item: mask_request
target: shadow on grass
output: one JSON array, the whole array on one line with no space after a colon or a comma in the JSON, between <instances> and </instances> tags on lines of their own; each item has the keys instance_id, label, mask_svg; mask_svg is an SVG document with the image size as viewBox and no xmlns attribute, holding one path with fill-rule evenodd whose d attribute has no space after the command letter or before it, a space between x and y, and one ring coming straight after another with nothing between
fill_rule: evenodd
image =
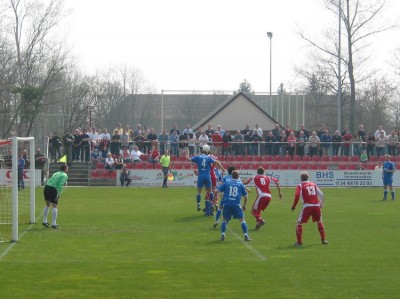
<instances>
[{"instance_id":1,"label":"shadow on grass","mask_svg":"<svg viewBox=\"0 0 400 299\"><path fill-rule=\"evenodd\" d=\"M275 250L304 250L317 247L321 247L330 246L328 245L324 245L316 243L310 244L304 244L300 246L294 246L293 243L286 246L275 247Z\"/></svg>"},{"instance_id":2,"label":"shadow on grass","mask_svg":"<svg viewBox=\"0 0 400 299\"><path fill-rule=\"evenodd\" d=\"M182 223L198 221L205 221L203 220L207 218L201 214L193 214L188 216L177 218L176 217L175 222Z\"/></svg>"},{"instance_id":3,"label":"shadow on grass","mask_svg":"<svg viewBox=\"0 0 400 299\"><path fill-rule=\"evenodd\" d=\"M390 198L386 199L388 200L379 199L377 200L375 199L370 202L377 204L377 203L379 204L383 203L382 204L389 202L395 202L396 200L397 199L393 200Z\"/></svg>"}]
</instances>

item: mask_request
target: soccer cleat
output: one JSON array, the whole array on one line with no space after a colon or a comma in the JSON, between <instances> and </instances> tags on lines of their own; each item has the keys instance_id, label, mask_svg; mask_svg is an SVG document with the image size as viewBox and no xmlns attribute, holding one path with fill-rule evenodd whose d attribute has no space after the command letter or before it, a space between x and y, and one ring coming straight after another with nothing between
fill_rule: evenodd
<instances>
[{"instance_id":1,"label":"soccer cleat","mask_svg":"<svg viewBox=\"0 0 400 299\"><path fill-rule=\"evenodd\" d=\"M260 229L262 225L263 226L265 223L265 222L263 219L262 221L257 223L255 227L256 229Z\"/></svg>"},{"instance_id":2,"label":"soccer cleat","mask_svg":"<svg viewBox=\"0 0 400 299\"><path fill-rule=\"evenodd\" d=\"M220 238L220 241L224 241L225 240L225 236L223 233Z\"/></svg>"},{"instance_id":3,"label":"soccer cleat","mask_svg":"<svg viewBox=\"0 0 400 299\"><path fill-rule=\"evenodd\" d=\"M59 229L60 227L56 224L57 225L52 225L51 228L55 229Z\"/></svg>"},{"instance_id":4,"label":"soccer cleat","mask_svg":"<svg viewBox=\"0 0 400 299\"><path fill-rule=\"evenodd\" d=\"M218 226L218 222L216 222L218 221L214 222L213 227L214 228L216 228Z\"/></svg>"},{"instance_id":5,"label":"soccer cleat","mask_svg":"<svg viewBox=\"0 0 400 299\"><path fill-rule=\"evenodd\" d=\"M251 241L252 239L247 235L245 235L244 240L245 241Z\"/></svg>"},{"instance_id":6,"label":"soccer cleat","mask_svg":"<svg viewBox=\"0 0 400 299\"><path fill-rule=\"evenodd\" d=\"M300 242L296 242L292 245L298 247L304 245Z\"/></svg>"},{"instance_id":7,"label":"soccer cleat","mask_svg":"<svg viewBox=\"0 0 400 299\"><path fill-rule=\"evenodd\" d=\"M43 221L42 225L46 228L49 228L50 227L49 223L44 223Z\"/></svg>"},{"instance_id":8,"label":"soccer cleat","mask_svg":"<svg viewBox=\"0 0 400 299\"><path fill-rule=\"evenodd\" d=\"M329 244L328 243L328 241L326 240L322 240L322 244L325 245Z\"/></svg>"},{"instance_id":9,"label":"soccer cleat","mask_svg":"<svg viewBox=\"0 0 400 299\"><path fill-rule=\"evenodd\" d=\"M388 198L383 198L382 201L386 201L387 199Z\"/></svg>"},{"instance_id":10,"label":"soccer cleat","mask_svg":"<svg viewBox=\"0 0 400 299\"><path fill-rule=\"evenodd\" d=\"M197 211L201 211L201 209L199 205L197 207Z\"/></svg>"}]
</instances>

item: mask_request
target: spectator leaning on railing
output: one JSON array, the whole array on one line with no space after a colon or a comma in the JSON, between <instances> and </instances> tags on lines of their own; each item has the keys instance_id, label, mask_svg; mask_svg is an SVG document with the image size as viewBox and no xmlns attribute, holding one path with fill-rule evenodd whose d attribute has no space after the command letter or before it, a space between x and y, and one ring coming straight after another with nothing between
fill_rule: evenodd
<instances>
[{"instance_id":1,"label":"spectator leaning on railing","mask_svg":"<svg viewBox=\"0 0 400 299\"><path fill-rule=\"evenodd\" d=\"M208 144L209 140L209 137L207 136L205 131L203 131L199 137L198 140L198 145L199 147L198 152L201 152L204 145Z\"/></svg>"},{"instance_id":2,"label":"spectator leaning on railing","mask_svg":"<svg viewBox=\"0 0 400 299\"><path fill-rule=\"evenodd\" d=\"M342 141L342 137L339 132L339 130L336 130L334 135L332 137L332 150L333 156L338 156L339 154Z\"/></svg>"},{"instance_id":3,"label":"spectator leaning on railing","mask_svg":"<svg viewBox=\"0 0 400 299\"><path fill-rule=\"evenodd\" d=\"M121 135L120 136L120 148L126 147L129 148L129 138L128 131L124 128Z\"/></svg>"},{"instance_id":4,"label":"spectator leaning on railing","mask_svg":"<svg viewBox=\"0 0 400 299\"><path fill-rule=\"evenodd\" d=\"M57 132L54 132L54 134L50 140L50 142L52 145L51 159L55 162L56 161L62 157L61 153L62 139Z\"/></svg>"},{"instance_id":5,"label":"spectator leaning on railing","mask_svg":"<svg viewBox=\"0 0 400 299\"><path fill-rule=\"evenodd\" d=\"M155 133L154 128L150 128L149 134L148 134L147 138L148 144L147 149L148 149L147 153L150 154L148 153L152 150L152 146L156 144L157 142L158 137L157 136Z\"/></svg>"},{"instance_id":6,"label":"spectator leaning on railing","mask_svg":"<svg viewBox=\"0 0 400 299\"><path fill-rule=\"evenodd\" d=\"M177 156L179 154L178 152L178 148L179 136L175 130L173 130L171 135L169 136L170 148L171 155L173 155Z\"/></svg>"},{"instance_id":7,"label":"spectator leaning on railing","mask_svg":"<svg viewBox=\"0 0 400 299\"><path fill-rule=\"evenodd\" d=\"M291 133L290 131L288 138L288 142L287 151L289 155L293 158L294 155L296 151L297 140L295 136L293 130Z\"/></svg>"},{"instance_id":8,"label":"spectator leaning on railing","mask_svg":"<svg viewBox=\"0 0 400 299\"><path fill-rule=\"evenodd\" d=\"M166 132L166 130L163 130L162 134L159 135L158 140L160 147L160 155L164 155L164 154L167 149L167 145L169 140L169 136Z\"/></svg>"},{"instance_id":9,"label":"spectator leaning on railing","mask_svg":"<svg viewBox=\"0 0 400 299\"><path fill-rule=\"evenodd\" d=\"M233 136L233 140L232 140L234 143L232 147L232 149L235 155L244 155L244 145L243 147L244 136L241 134L240 130L237 130L235 135Z\"/></svg>"},{"instance_id":10,"label":"spectator leaning on railing","mask_svg":"<svg viewBox=\"0 0 400 299\"><path fill-rule=\"evenodd\" d=\"M397 136L395 131L393 130L392 130L390 135L387 136L387 146L388 150L387 153L392 156L396 156L396 151L398 140L398 136Z\"/></svg>"},{"instance_id":11,"label":"spectator leaning on railing","mask_svg":"<svg viewBox=\"0 0 400 299\"><path fill-rule=\"evenodd\" d=\"M324 156L328 156L328 152L332 141L332 137L331 136L326 129L320 138L321 145L322 149L322 155Z\"/></svg>"},{"instance_id":12,"label":"spectator leaning on railing","mask_svg":"<svg viewBox=\"0 0 400 299\"><path fill-rule=\"evenodd\" d=\"M376 151L376 155L379 157L384 155L385 153L386 140L385 133L382 129L379 134L378 138L374 137L376 138L375 145Z\"/></svg>"},{"instance_id":13,"label":"spectator leaning on railing","mask_svg":"<svg viewBox=\"0 0 400 299\"><path fill-rule=\"evenodd\" d=\"M367 137L367 144L366 148L368 157L370 157L374 155L375 141L375 137L373 133L369 133Z\"/></svg>"},{"instance_id":14,"label":"spectator leaning on railing","mask_svg":"<svg viewBox=\"0 0 400 299\"><path fill-rule=\"evenodd\" d=\"M350 131L347 131L345 135L343 137L342 135L343 145L343 155L345 156L349 156L350 154L350 148L353 138L352 133L351 135Z\"/></svg>"},{"instance_id":15,"label":"spectator leaning on railing","mask_svg":"<svg viewBox=\"0 0 400 299\"><path fill-rule=\"evenodd\" d=\"M284 131L282 131L280 136L277 142L277 143L279 146L279 155L284 156L286 154L287 148L287 139L286 132Z\"/></svg>"},{"instance_id":16,"label":"spectator leaning on railing","mask_svg":"<svg viewBox=\"0 0 400 299\"><path fill-rule=\"evenodd\" d=\"M319 154L318 153L318 152L320 144L320 140L318 136L317 136L315 131L314 130L308 140L309 148L309 154L311 157Z\"/></svg>"},{"instance_id":17,"label":"spectator leaning on railing","mask_svg":"<svg viewBox=\"0 0 400 299\"><path fill-rule=\"evenodd\" d=\"M94 127L93 126L88 134L88 135L90 139L90 145L91 150L97 148L99 140L99 135L97 131L96 133L96 128Z\"/></svg>"},{"instance_id":18,"label":"spectator leaning on railing","mask_svg":"<svg viewBox=\"0 0 400 299\"><path fill-rule=\"evenodd\" d=\"M305 154L305 146L308 139L305 135L303 131L300 131L298 136L297 137L297 147L296 149L297 155L302 156L306 155Z\"/></svg>"}]
</instances>

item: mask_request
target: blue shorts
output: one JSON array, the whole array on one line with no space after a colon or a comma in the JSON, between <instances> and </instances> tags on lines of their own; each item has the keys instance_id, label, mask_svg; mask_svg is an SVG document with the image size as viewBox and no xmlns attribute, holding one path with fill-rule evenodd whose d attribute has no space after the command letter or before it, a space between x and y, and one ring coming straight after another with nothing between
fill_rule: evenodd
<instances>
[{"instance_id":1,"label":"blue shorts","mask_svg":"<svg viewBox=\"0 0 400 299\"><path fill-rule=\"evenodd\" d=\"M197 187L199 188L203 188L205 186L207 188L211 188L212 185L211 180L211 175L200 175L198 178L197 183Z\"/></svg>"},{"instance_id":2,"label":"blue shorts","mask_svg":"<svg viewBox=\"0 0 400 299\"><path fill-rule=\"evenodd\" d=\"M223 206L223 210L222 212L223 218L227 220L231 220L231 218L235 219L239 219L244 218L243 210L242 209L240 205L241 204L226 204Z\"/></svg>"},{"instance_id":3,"label":"blue shorts","mask_svg":"<svg viewBox=\"0 0 400 299\"><path fill-rule=\"evenodd\" d=\"M383 177L383 185L386 186L392 186L393 182L393 178L392 176L390 177Z\"/></svg>"}]
</instances>

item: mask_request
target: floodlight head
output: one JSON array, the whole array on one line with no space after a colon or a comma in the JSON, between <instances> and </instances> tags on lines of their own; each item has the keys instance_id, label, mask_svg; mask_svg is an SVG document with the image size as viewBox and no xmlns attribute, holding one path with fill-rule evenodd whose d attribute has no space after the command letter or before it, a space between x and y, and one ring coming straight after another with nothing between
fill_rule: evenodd
<instances>
[{"instance_id":1,"label":"floodlight head","mask_svg":"<svg viewBox=\"0 0 400 299\"><path fill-rule=\"evenodd\" d=\"M273 35L273 33L271 32L267 32L267 36L271 39Z\"/></svg>"}]
</instances>

